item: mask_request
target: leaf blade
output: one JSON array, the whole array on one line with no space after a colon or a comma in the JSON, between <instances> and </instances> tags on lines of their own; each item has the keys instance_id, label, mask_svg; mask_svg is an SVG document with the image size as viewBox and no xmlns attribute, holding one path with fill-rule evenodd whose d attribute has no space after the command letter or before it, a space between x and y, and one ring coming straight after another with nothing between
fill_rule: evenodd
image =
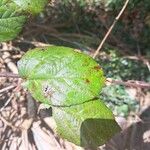
<instances>
[{"instance_id":1,"label":"leaf blade","mask_svg":"<svg viewBox=\"0 0 150 150\"><path fill-rule=\"evenodd\" d=\"M46 102L47 104L54 105L69 105L76 104L87 101L94 98L94 97L98 96L100 91L104 85L105 81L105 77L103 76L103 72L99 65L90 57L84 54L75 51L71 48L52 46L54 47L48 47L43 50L38 48L30 51L26 53L23 57L18 63L18 67L20 75L28 81L28 88L33 95L35 99ZM34 92L37 90L39 92Z\"/></svg>"},{"instance_id":2,"label":"leaf blade","mask_svg":"<svg viewBox=\"0 0 150 150\"><path fill-rule=\"evenodd\" d=\"M26 20L26 16L19 13L19 9L18 11L17 8L14 6L15 5L9 2L5 1L3 2L1 2L0 11L0 41L6 41L14 39L20 32L21 31L24 24Z\"/></svg>"},{"instance_id":3,"label":"leaf blade","mask_svg":"<svg viewBox=\"0 0 150 150\"><path fill-rule=\"evenodd\" d=\"M68 107L53 107L53 115L55 120L57 124L57 131L60 136L76 144L84 147L93 148L93 149L103 144L107 141L115 134L120 131L120 128L116 122L112 113L104 104L102 101L98 100L93 100L95 101L90 101L86 103L81 104Z\"/></svg>"}]
</instances>

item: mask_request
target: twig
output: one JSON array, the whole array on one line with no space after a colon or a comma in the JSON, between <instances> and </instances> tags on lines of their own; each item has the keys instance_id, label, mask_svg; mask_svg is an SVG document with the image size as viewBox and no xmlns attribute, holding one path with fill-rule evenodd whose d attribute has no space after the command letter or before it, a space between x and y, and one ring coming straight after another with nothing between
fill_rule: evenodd
<instances>
[{"instance_id":1,"label":"twig","mask_svg":"<svg viewBox=\"0 0 150 150\"><path fill-rule=\"evenodd\" d=\"M146 83L142 81L136 81L132 80L128 81L124 82L126 81L117 80L113 80L109 78L107 78L106 80L106 84L107 83L111 84L109 83L113 84L122 85L130 87L139 88L146 88L150 89L150 83Z\"/></svg>"},{"instance_id":2,"label":"twig","mask_svg":"<svg viewBox=\"0 0 150 150\"><path fill-rule=\"evenodd\" d=\"M21 128L14 126L12 123L8 122L0 113L0 120L2 120L6 125L10 127L14 130L17 130Z\"/></svg>"},{"instance_id":3,"label":"twig","mask_svg":"<svg viewBox=\"0 0 150 150\"><path fill-rule=\"evenodd\" d=\"M34 41L30 41L22 39L23 40L19 40L16 42L22 43L20 42L24 43L31 44L35 46L36 47L44 47L51 46L51 44L47 44L42 42Z\"/></svg>"},{"instance_id":4,"label":"twig","mask_svg":"<svg viewBox=\"0 0 150 150\"><path fill-rule=\"evenodd\" d=\"M149 71L150 73L150 64L147 60L146 64Z\"/></svg>"},{"instance_id":5,"label":"twig","mask_svg":"<svg viewBox=\"0 0 150 150\"><path fill-rule=\"evenodd\" d=\"M6 91L10 90L16 87L15 85L11 85L2 89L0 89L0 93L2 93Z\"/></svg>"},{"instance_id":6,"label":"twig","mask_svg":"<svg viewBox=\"0 0 150 150\"><path fill-rule=\"evenodd\" d=\"M106 40L114 27L117 22L123 13L127 6L129 2L129 0L126 0L126 1L121 10L115 19L107 32L99 46L95 52L93 56L94 59L98 54Z\"/></svg>"},{"instance_id":7,"label":"twig","mask_svg":"<svg viewBox=\"0 0 150 150\"><path fill-rule=\"evenodd\" d=\"M12 61L11 56L11 55L8 51L4 51L3 55L2 56L3 61L7 64L7 67L12 71L10 72L17 73L18 73L18 70L16 64ZM12 44L11 43L7 44L6 43L2 43L3 50L4 49L12 50Z\"/></svg>"},{"instance_id":8,"label":"twig","mask_svg":"<svg viewBox=\"0 0 150 150\"><path fill-rule=\"evenodd\" d=\"M1 113L4 109L9 103L12 99L14 95L14 94L13 92L7 101L6 101L4 105L0 110Z\"/></svg>"},{"instance_id":9,"label":"twig","mask_svg":"<svg viewBox=\"0 0 150 150\"><path fill-rule=\"evenodd\" d=\"M138 60L143 62L147 67L150 73L150 60L149 62L148 58L146 58L139 56L141 57L137 56L126 56L122 58L125 58L133 60Z\"/></svg>"},{"instance_id":10,"label":"twig","mask_svg":"<svg viewBox=\"0 0 150 150\"><path fill-rule=\"evenodd\" d=\"M15 138L17 137L13 137L5 139L0 139L0 144L3 142L14 141L12 142L16 141Z\"/></svg>"},{"instance_id":11,"label":"twig","mask_svg":"<svg viewBox=\"0 0 150 150\"><path fill-rule=\"evenodd\" d=\"M22 78L17 74L5 72L4 73L0 73L0 77L13 78Z\"/></svg>"}]
</instances>

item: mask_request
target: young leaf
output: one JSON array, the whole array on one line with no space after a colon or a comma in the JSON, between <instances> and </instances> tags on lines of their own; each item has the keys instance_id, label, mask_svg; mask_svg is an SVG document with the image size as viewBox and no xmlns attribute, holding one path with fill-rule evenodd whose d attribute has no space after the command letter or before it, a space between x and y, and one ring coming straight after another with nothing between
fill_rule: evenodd
<instances>
[{"instance_id":1,"label":"young leaf","mask_svg":"<svg viewBox=\"0 0 150 150\"><path fill-rule=\"evenodd\" d=\"M77 105L73 105L69 107L53 107L53 115L55 120L57 124L57 131L60 136L68 140L69 141L81 146L90 148L95 149L99 146L103 144L112 137L115 133L120 131L120 128L116 122L111 111L105 106L101 100L97 99Z\"/></svg>"},{"instance_id":2,"label":"young leaf","mask_svg":"<svg viewBox=\"0 0 150 150\"><path fill-rule=\"evenodd\" d=\"M41 12L41 10L42 12L45 6L48 2L50 0L11 0L14 2L21 8L22 8L22 10L26 11L32 14L36 14Z\"/></svg>"},{"instance_id":3,"label":"young leaf","mask_svg":"<svg viewBox=\"0 0 150 150\"><path fill-rule=\"evenodd\" d=\"M99 65L90 57L82 53L75 51L71 48L54 46L43 49L38 48L27 52L18 63L18 67L20 76L26 80L27 87L32 94L34 98L46 104L63 106L67 106L71 105L78 104L88 101L98 96L105 82L105 77L103 76L103 72Z\"/></svg>"}]
</instances>

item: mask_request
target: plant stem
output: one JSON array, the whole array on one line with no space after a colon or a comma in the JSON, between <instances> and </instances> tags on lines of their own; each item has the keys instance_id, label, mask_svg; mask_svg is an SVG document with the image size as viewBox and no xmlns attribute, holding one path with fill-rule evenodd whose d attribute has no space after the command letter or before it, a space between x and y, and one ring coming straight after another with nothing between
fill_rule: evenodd
<instances>
[{"instance_id":1,"label":"plant stem","mask_svg":"<svg viewBox=\"0 0 150 150\"><path fill-rule=\"evenodd\" d=\"M99 46L95 52L93 56L94 59L98 54L104 44L106 40L110 34L115 25L123 13L127 6L129 2L129 0L126 0L126 1L123 6L121 10L115 19L107 32Z\"/></svg>"}]
</instances>

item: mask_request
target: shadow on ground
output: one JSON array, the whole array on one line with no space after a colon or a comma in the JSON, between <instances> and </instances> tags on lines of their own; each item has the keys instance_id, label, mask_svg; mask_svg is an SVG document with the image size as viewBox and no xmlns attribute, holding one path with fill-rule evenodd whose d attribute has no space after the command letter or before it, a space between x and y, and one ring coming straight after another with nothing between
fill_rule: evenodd
<instances>
[{"instance_id":1,"label":"shadow on ground","mask_svg":"<svg viewBox=\"0 0 150 150\"><path fill-rule=\"evenodd\" d=\"M121 133L117 134L111 141L106 144L106 150L150 150L150 107L149 107L140 115L141 121L137 122L138 123L133 124L126 129Z\"/></svg>"}]
</instances>

